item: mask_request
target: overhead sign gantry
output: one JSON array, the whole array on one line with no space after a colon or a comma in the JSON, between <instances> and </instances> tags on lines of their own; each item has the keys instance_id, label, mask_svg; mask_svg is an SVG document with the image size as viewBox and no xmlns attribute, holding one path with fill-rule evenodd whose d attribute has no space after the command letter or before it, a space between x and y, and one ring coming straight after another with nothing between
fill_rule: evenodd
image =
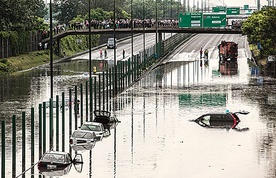
<instances>
[{"instance_id":1,"label":"overhead sign gantry","mask_svg":"<svg viewBox=\"0 0 276 178\"><path fill-rule=\"evenodd\" d=\"M216 7L212 7L212 12L210 13L194 12L190 12L180 13L179 16L179 28L191 28L196 27L217 28L221 28L226 27L227 23L227 18L233 17L237 17L241 15L240 11L244 9L237 7L233 7L217 6ZM249 6L245 4L244 10L245 9L249 8Z\"/></svg>"}]
</instances>

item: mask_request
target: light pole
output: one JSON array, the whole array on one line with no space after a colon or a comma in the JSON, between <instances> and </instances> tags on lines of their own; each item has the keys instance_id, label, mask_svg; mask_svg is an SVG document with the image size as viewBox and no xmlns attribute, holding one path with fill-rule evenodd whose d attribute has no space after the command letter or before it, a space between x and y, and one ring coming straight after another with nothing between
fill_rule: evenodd
<instances>
[{"instance_id":1,"label":"light pole","mask_svg":"<svg viewBox=\"0 0 276 178\"><path fill-rule=\"evenodd\" d=\"M116 47L117 43L116 45L116 39L115 41L116 37L115 32L116 28L115 13L116 15L115 11L116 5L116 0L114 0L114 11L113 16L114 20L113 25L113 30L114 46L115 46L114 49L114 65L115 79L114 83L115 87L114 90L116 96L117 94L117 68L116 53Z\"/></svg>"},{"instance_id":2,"label":"light pole","mask_svg":"<svg viewBox=\"0 0 276 178\"><path fill-rule=\"evenodd\" d=\"M143 1L143 24L142 22L143 26L143 61L145 65L145 55L146 57L145 52L145 11L144 0Z\"/></svg>"},{"instance_id":3,"label":"light pole","mask_svg":"<svg viewBox=\"0 0 276 178\"><path fill-rule=\"evenodd\" d=\"M156 54L158 50L158 49L157 45L158 47L157 42L158 44L158 20L157 15L158 17L157 12L157 0L154 1L156 1L156 6L155 7L156 15L155 13L156 17L156 20L155 18L156 22Z\"/></svg>"},{"instance_id":4,"label":"light pole","mask_svg":"<svg viewBox=\"0 0 276 178\"><path fill-rule=\"evenodd\" d=\"M92 68L91 64L92 66L91 61L91 14L90 10L91 6L91 0L89 0L89 6L88 4L89 14L88 20L89 22L88 21L89 27L89 77L90 79L92 75L91 66Z\"/></svg>"},{"instance_id":5,"label":"light pole","mask_svg":"<svg viewBox=\"0 0 276 178\"><path fill-rule=\"evenodd\" d=\"M51 75L50 79L51 77L50 82L50 98L54 99L53 98L53 37L52 30L53 32L52 16L52 0L50 0L49 8L50 18L50 46L49 44L50 48L50 77Z\"/></svg>"}]
</instances>

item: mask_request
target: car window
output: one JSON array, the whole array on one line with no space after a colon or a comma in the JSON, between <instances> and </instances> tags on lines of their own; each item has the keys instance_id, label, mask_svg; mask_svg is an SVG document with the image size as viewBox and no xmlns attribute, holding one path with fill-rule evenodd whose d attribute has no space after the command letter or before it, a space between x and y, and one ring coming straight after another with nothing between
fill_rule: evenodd
<instances>
[{"instance_id":1,"label":"car window","mask_svg":"<svg viewBox=\"0 0 276 178\"><path fill-rule=\"evenodd\" d=\"M100 126L98 125L87 125L85 124L81 126L81 130L95 131L101 131L102 130Z\"/></svg>"},{"instance_id":2,"label":"car window","mask_svg":"<svg viewBox=\"0 0 276 178\"><path fill-rule=\"evenodd\" d=\"M59 154L47 154L43 157L43 161L50 162L52 162L63 163L65 159L64 156L65 155Z\"/></svg>"},{"instance_id":3,"label":"car window","mask_svg":"<svg viewBox=\"0 0 276 178\"><path fill-rule=\"evenodd\" d=\"M45 154L43 158L41 159L44 161L49 161L49 162L53 160L53 155L51 154Z\"/></svg>"},{"instance_id":4,"label":"car window","mask_svg":"<svg viewBox=\"0 0 276 178\"><path fill-rule=\"evenodd\" d=\"M55 161L59 163L64 163L65 161L65 157L66 156L57 154L56 156L55 154Z\"/></svg>"},{"instance_id":5,"label":"car window","mask_svg":"<svg viewBox=\"0 0 276 178\"><path fill-rule=\"evenodd\" d=\"M203 116L201 121L203 121L201 122L207 125L210 126L210 115L205 115L206 116Z\"/></svg>"},{"instance_id":6,"label":"car window","mask_svg":"<svg viewBox=\"0 0 276 178\"><path fill-rule=\"evenodd\" d=\"M109 42L114 42L114 39L113 38L109 38L108 41Z\"/></svg>"},{"instance_id":7,"label":"car window","mask_svg":"<svg viewBox=\"0 0 276 178\"><path fill-rule=\"evenodd\" d=\"M71 156L68 154L67 153L65 160L66 158L66 162L70 162L71 160Z\"/></svg>"},{"instance_id":8,"label":"car window","mask_svg":"<svg viewBox=\"0 0 276 178\"><path fill-rule=\"evenodd\" d=\"M93 138L93 137L92 133L79 131L75 131L72 135L72 137L77 138L82 138L89 139Z\"/></svg>"},{"instance_id":9,"label":"car window","mask_svg":"<svg viewBox=\"0 0 276 178\"><path fill-rule=\"evenodd\" d=\"M229 117L225 114L214 114L216 115L211 115L211 121L216 122L228 122L234 120L230 117Z\"/></svg>"}]
</instances>

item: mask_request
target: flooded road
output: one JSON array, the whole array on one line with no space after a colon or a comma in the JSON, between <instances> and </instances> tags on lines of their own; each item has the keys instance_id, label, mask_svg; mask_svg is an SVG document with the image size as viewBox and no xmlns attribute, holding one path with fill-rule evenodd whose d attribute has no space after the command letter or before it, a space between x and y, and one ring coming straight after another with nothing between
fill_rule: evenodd
<instances>
[{"instance_id":1,"label":"flooded road","mask_svg":"<svg viewBox=\"0 0 276 178\"><path fill-rule=\"evenodd\" d=\"M111 129L111 135L98 142L92 150L80 151L84 160L83 168L81 173L77 172L72 165L71 170L62 172L58 175L54 172L44 173L53 177L66 177L121 178L131 177L140 178L180 177L191 178L222 178L269 178L275 177L275 156L276 145L274 140L276 109L275 91L275 79L250 75L250 71L246 59L248 54L242 47L239 51L238 68L238 75L230 76L222 76L217 73L218 65L215 48L208 65L200 67L200 63L187 60L170 62L157 68L143 78L132 87L113 100L117 107L112 113L121 121L116 128ZM206 113L215 112L225 113L227 109L231 112L242 110L250 111L249 115L238 115L241 121L238 125L239 128L250 128L241 132L231 129L208 129L190 121ZM68 88L72 82L85 80L84 75L76 75L69 80L61 79L66 81L61 87ZM39 177L40 174L35 166L33 177ZM31 177L30 172L27 172L26 177ZM6 168L11 170L8 162ZM66 151L71 150L67 145Z\"/></svg>"}]
</instances>

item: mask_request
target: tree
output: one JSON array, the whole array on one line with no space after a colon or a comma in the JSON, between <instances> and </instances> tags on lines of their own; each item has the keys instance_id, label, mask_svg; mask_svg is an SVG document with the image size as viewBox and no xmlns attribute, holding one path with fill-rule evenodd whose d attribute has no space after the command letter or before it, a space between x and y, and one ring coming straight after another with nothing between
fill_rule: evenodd
<instances>
[{"instance_id":1,"label":"tree","mask_svg":"<svg viewBox=\"0 0 276 178\"><path fill-rule=\"evenodd\" d=\"M264 7L259 11L254 13L250 16L247 19L242 25L242 30L243 34L247 35L249 43L254 44L260 43L263 48L263 54L270 55L275 54L276 42L276 34L275 30L276 26L276 8L274 7L268 6L270 7Z\"/></svg>"},{"instance_id":2,"label":"tree","mask_svg":"<svg viewBox=\"0 0 276 178\"><path fill-rule=\"evenodd\" d=\"M43 17L46 13L47 11L44 4L43 0L2 0L0 3L0 29L7 30L14 30L18 31L23 29L27 29L29 30L33 29L34 25L38 17Z\"/></svg>"},{"instance_id":3,"label":"tree","mask_svg":"<svg viewBox=\"0 0 276 178\"><path fill-rule=\"evenodd\" d=\"M84 14L88 13L88 0L54 0L53 3L53 12L56 13L55 19L58 20L59 23L67 23L70 21L75 17L77 17L77 15L86 15Z\"/></svg>"}]
</instances>

